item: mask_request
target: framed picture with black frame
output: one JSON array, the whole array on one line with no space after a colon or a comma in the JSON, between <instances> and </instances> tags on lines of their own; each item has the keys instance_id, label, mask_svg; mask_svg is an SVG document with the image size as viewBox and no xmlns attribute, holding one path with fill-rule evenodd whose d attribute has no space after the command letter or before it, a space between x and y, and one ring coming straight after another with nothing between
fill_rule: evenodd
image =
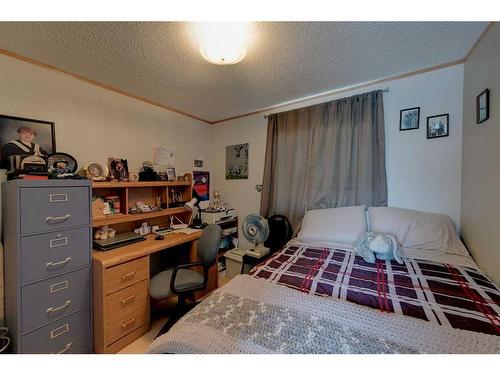
<instances>
[{"instance_id":1,"label":"framed picture with black frame","mask_svg":"<svg viewBox=\"0 0 500 375\"><path fill-rule=\"evenodd\" d=\"M0 168L8 169L9 161L9 156L16 155L37 155L47 157L56 152L55 133L55 126L54 122L48 121L17 117L12 116L0 115L0 137L1 155Z\"/></svg>"},{"instance_id":2,"label":"framed picture with black frame","mask_svg":"<svg viewBox=\"0 0 500 375\"><path fill-rule=\"evenodd\" d=\"M420 107L416 107L410 108L400 110L400 118L399 129L400 131L409 130L419 129L420 113Z\"/></svg>"},{"instance_id":3,"label":"framed picture with black frame","mask_svg":"<svg viewBox=\"0 0 500 375\"><path fill-rule=\"evenodd\" d=\"M476 120L477 124L480 124L484 122L489 119L489 104L490 90L486 88L483 92L476 97Z\"/></svg>"},{"instance_id":4,"label":"framed picture with black frame","mask_svg":"<svg viewBox=\"0 0 500 375\"><path fill-rule=\"evenodd\" d=\"M427 139L445 137L449 136L449 114L442 114L440 115L431 116L427 117Z\"/></svg>"}]
</instances>

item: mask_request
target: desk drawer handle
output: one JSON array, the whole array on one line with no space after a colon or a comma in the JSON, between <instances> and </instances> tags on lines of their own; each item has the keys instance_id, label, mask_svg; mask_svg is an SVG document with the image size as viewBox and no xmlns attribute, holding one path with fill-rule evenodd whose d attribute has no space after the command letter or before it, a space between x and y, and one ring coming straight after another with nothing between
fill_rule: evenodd
<instances>
[{"instance_id":1,"label":"desk drawer handle","mask_svg":"<svg viewBox=\"0 0 500 375\"><path fill-rule=\"evenodd\" d=\"M133 302L134 300L135 302L136 295L135 294L128 297L121 300L121 303L122 307L128 305L128 304Z\"/></svg>"},{"instance_id":2,"label":"desk drawer handle","mask_svg":"<svg viewBox=\"0 0 500 375\"><path fill-rule=\"evenodd\" d=\"M49 223L55 223L63 221L65 221L71 218L71 214L65 214L67 215L56 217L51 217L53 216L46 217L46 222Z\"/></svg>"},{"instance_id":3,"label":"desk drawer handle","mask_svg":"<svg viewBox=\"0 0 500 375\"><path fill-rule=\"evenodd\" d=\"M64 237L62 238L58 238L50 240L49 244L49 248L55 248L68 245L68 237Z\"/></svg>"},{"instance_id":4,"label":"desk drawer handle","mask_svg":"<svg viewBox=\"0 0 500 375\"><path fill-rule=\"evenodd\" d=\"M54 354L63 354L67 352L70 348L72 345L71 341L70 343L67 344L65 348L60 351L56 353L51 353Z\"/></svg>"},{"instance_id":5,"label":"desk drawer handle","mask_svg":"<svg viewBox=\"0 0 500 375\"><path fill-rule=\"evenodd\" d=\"M125 274L121 276L121 281L124 282L125 282L135 277L136 273L136 271L132 271L132 272Z\"/></svg>"},{"instance_id":6,"label":"desk drawer handle","mask_svg":"<svg viewBox=\"0 0 500 375\"><path fill-rule=\"evenodd\" d=\"M53 339L68 332L69 332L69 324L66 324L62 326L51 331L50 334L50 338Z\"/></svg>"},{"instance_id":7,"label":"desk drawer handle","mask_svg":"<svg viewBox=\"0 0 500 375\"><path fill-rule=\"evenodd\" d=\"M128 321L121 324L122 329L126 329L130 326L134 324L136 320L136 318L133 318Z\"/></svg>"},{"instance_id":8,"label":"desk drawer handle","mask_svg":"<svg viewBox=\"0 0 500 375\"><path fill-rule=\"evenodd\" d=\"M50 194L49 197L49 202L52 203L67 202L68 200L68 194L58 193L56 194Z\"/></svg>"},{"instance_id":9,"label":"desk drawer handle","mask_svg":"<svg viewBox=\"0 0 500 375\"><path fill-rule=\"evenodd\" d=\"M72 257L66 257L65 260L57 262L50 262L46 263L46 268L56 268L64 265L71 261Z\"/></svg>"},{"instance_id":10,"label":"desk drawer handle","mask_svg":"<svg viewBox=\"0 0 500 375\"><path fill-rule=\"evenodd\" d=\"M64 304L58 307L51 307L46 310L48 314L51 314L60 312L61 310L65 310L71 304L72 300L67 300Z\"/></svg>"}]
</instances>

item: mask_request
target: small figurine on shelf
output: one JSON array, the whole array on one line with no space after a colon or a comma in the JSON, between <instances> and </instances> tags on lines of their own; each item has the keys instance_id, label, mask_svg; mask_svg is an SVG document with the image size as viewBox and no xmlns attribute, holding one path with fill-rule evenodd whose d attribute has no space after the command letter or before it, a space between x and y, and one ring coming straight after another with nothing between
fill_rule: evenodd
<instances>
[{"instance_id":1,"label":"small figurine on shelf","mask_svg":"<svg viewBox=\"0 0 500 375\"><path fill-rule=\"evenodd\" d=\"M211 211L225 211L227 208L227 202L223 202L222 195L217 191L213 191L213 196L208 205L207 209Z\"/></svg>"},{"instance_id":2,"label":"small figurine on shelf","mask_svg":"<svg viewBox=\"0 0 500 375\"><path fill-rule=\"evenodd\" d=\"M129 175L130 182L137 182L139 181L139 177L138 173L134 172L131 172Z\"/></svg>"},{"instance_id":3,"label":"small figurine on shelf","mask_svg":"<svg viewBox=\"0 0 500 375\"><path fill-rule=\"evenodd\" d=\"M114 229L110 228L107 226L103 226L94 233L94 239L98 240L102 240L115 237L115 235L116 231Z\"/></svg>"},{"instance_id":4,"label":"small figurine on shelf","mask_svg":"<svg viewBox=\"0 0 500 375\"><path fill-rule=\"evenodd\" d=\"M151 233L151 226L149 226L147 222L143 222L140 227L134 230L135 233L144 236L150 233Z\"/></svg>"},{"instance_id":5,"label":"small figurine on shelf","mask_svg":"<svg viewBox=\"0 0 500 375\"><path fill-rule=\"evenodd\" d=\"M150 161L146 161L144 162L143 163L143 169L139 174L139 181L157 181L158 179L158 174L153 168L153 163Z\"/></svg>"}]
</instances>

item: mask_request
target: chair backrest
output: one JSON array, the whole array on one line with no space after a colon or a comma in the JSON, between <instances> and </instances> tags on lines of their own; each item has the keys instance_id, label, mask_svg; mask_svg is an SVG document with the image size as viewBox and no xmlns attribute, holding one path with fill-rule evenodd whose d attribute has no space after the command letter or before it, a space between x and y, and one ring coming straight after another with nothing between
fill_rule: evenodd
<instances>
[{"instance_id":1,"label":"chair backrest","mask_svg":"<svg viewBox=\"0 0 500 375\"><path fill-rule=\"evenodd\" d=\"M282 215L274 215L268 218L269 231L269 235L268 239L264 242L264 246L270 248L270 252L274 252L283 248L288 241L292 238L292 228L290 223L286 217Z\"/></svg>"},{"instance_id":2,"label":"chair backrest","mask_svg":"<svg viewBox=\"0 0 500 375\"><path fill-rule=\"evenodd\" d=\"M209 224L204 230L202 235L198 241L198 255L201 260L209 265L213 265L216 261L219 248L220 244L222 231L219 225L215 224Z\"/></svg>"}]
</instances>

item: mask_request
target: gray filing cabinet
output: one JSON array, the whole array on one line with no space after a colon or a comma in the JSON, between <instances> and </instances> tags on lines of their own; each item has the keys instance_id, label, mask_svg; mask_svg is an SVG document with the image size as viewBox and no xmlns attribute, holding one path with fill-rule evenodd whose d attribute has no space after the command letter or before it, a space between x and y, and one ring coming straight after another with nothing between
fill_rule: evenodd
<instances>
[{"instance_id":1,"label":"gray filing cabinet","mask_svg":"<svg viewBox=\"0 0 500 375\"><path fill-rule=\"evenodd\" d=\"M2 191L5 287L5 320L12 339L12 350L16 353L90 353L92 349L91 298L91 183L86 180L14 180L3 183Z\"/></svg>"}]
</instances>

